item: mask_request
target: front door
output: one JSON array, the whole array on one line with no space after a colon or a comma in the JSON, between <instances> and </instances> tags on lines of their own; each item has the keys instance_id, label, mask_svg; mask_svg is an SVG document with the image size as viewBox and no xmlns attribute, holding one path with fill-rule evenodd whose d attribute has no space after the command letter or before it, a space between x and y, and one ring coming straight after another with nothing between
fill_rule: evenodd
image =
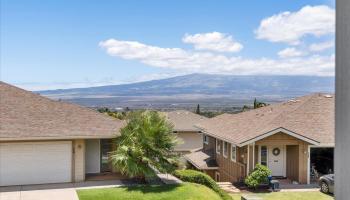
<instances>
[{"instance_id":1,"label":"front door","mask_svg":"<svg viewBox=\"0 0 350 200\"><path fill-rule=\"evenodd\" d=\"M268 162L268 166L271 171L272 171L272 176L280 176L285 177L286 172L285 167L285 147L283 146L279 146L275 145L277 146L269 146Z\"/></svg>"}]
</instances>

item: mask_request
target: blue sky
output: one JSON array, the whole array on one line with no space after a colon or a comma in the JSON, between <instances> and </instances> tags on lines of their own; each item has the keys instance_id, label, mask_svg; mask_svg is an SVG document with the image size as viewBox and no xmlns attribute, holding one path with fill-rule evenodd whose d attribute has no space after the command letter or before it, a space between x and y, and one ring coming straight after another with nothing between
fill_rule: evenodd
<instances>
[{"instance_id":1,"label":"blue sky","mask_svg":"<svg viewBox=\"0 0 350 200\"><path fill-rule=\"evenodd\" d=\"M261 74L310 75L332 76L334 72L334 1L330 0L240 1L135 1L47 1L31 0L27 1L1 0L1 80L32 90L94 86L98 85L115 84L155 79L196 72L230 74Z\"/></svg>"}]
</instances>

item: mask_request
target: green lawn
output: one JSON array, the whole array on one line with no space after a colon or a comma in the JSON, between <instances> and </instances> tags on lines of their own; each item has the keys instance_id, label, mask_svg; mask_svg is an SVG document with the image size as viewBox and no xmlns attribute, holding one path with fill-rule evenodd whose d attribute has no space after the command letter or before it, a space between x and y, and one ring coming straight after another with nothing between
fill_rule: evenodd
<instances>
[{"instance_id":1,"label":"green lawn","mask_svg":"<svg viewBox=\"0 0 350 200\"><path fill-rule=\"evenodd\" d=\"M257 194L255 195L263 197L264 200L333 200L334 198L328 195L324 194L320 192L275 192L271 193L263 193ZM241 195L239 194L234 194L236 195L232 195L234 200L240 200Z\"/></svg>"},{"instance_id":2,"label":"green lawn","mask_svg":"<svg viewBox=\"0 0 350 200\"><path fill-rule=\"evenodd\" d=\"M120 187L114 188L92 189L86 189L78 190L77 192L80 200L124 200L128 199L133 200L193 200L221 200L221 197L213 191L205 186L197 184L191 183L184 183L180 185L172 185L150 186L149 185L143 186Z\"/></svg>"}]
</instances>

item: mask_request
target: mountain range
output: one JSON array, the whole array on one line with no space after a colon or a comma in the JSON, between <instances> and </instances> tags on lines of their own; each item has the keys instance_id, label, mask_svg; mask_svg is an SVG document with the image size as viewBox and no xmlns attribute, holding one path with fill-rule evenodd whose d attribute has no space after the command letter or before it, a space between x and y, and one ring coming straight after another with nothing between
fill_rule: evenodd
<instances>
[{"instance_id":1,"label":"mountain range","mask_svg":"<svg viewBox=\"0 0 350 200\"><path fill-rule=\"evenodd\" d=\"M228 100L234 104L240 105L246 101L256 98L260 98L261 100L273 102L317 92L330 93L334 93L334 77L306 76L264 76L260 75L254 76L221 75L205 74L191 74L187 75L157 80L127 84L102 86L85 88L61 89L56 90L38 91L41 95L56 99L62 99L88 106L127 106L128 102L133 105L139 103L142 105L147 105L155 103L175 104L179 102L186 102L190 103L201 102L205 102L220 103Z\"/></svg>"}]
</instances>

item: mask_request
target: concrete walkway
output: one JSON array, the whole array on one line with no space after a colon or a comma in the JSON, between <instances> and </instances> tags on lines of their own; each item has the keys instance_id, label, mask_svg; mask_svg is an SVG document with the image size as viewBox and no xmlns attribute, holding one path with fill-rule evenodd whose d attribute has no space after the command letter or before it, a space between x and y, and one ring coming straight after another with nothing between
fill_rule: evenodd
<instances>
[{"instance_id":1,"label":"concrete walkway","mask_svg":"<svg viewBox=\"0 0 350 200\"><path fill-rule=\"evenodd\" d=\"M240 193L241 191L230 182L217 182L218 186L225 191L229 193Z\"/></svg>"},{"instance_id":2,"label":"concrete walkway","mask_svg":"<svg viewBox=\"0 0 350 200\"><path fill-rule=\"evenodd\" d=\"M182 182L181 180L174 176L170 174L159 174L161 173L157 174L158 178L165 184L167 185L170 184L170 185L173 184L181 184Z\"/></svg>"},{"instance_id":3,"label":"concrete walkway","mask_svg":"<svg viewBox=\"0 0 350 200\"><path fill-rule=\"evenodd\" d=\"M110 180L106 181L89 181L78 183L73 183L51 184L38 185L18 186L0 187L0 200L79 200L76 191L78 189L104 188L112 187L116 187L128 185L132 185L132 183L127 181L119 180Z\"/></svg>"}]
</instances>

